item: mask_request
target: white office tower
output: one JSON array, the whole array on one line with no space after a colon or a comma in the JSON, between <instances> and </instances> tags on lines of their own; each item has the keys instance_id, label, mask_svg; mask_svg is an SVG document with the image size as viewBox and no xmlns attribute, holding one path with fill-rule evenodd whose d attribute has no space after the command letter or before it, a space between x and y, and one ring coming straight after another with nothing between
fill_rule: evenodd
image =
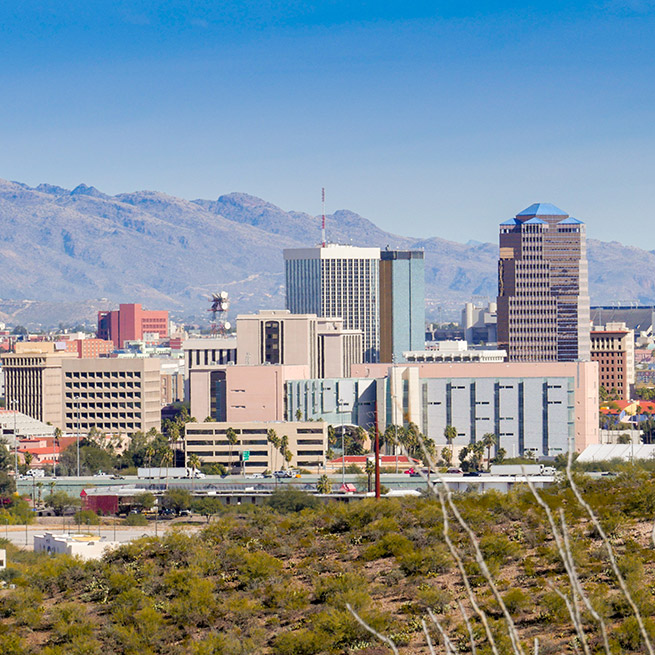
<instances>
[{"instance_id":1,"label":"white office tower","mask_svg":"<svg viewBox=\"0 0 655 655\"><path fill-rule=\"evenodd\" d=\"M315 314L320 317L342 317L346 330L361 330L363 334L363 361L368 362L378 362L380 345L379 275L380 249L329 244L323 247L284 250L286 281L286 307L294 314Z\"/></svg>"}]
</instances>

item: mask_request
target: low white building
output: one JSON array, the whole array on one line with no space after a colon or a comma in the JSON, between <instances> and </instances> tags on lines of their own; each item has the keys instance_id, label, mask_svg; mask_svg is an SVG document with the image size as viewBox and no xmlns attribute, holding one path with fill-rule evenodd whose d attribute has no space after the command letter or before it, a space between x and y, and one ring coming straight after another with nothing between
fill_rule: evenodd
<instances>
[{"instance_id":1,"label":"low white building","mask_svg":"<svg viewBox=\"0 0 655 655\"><path fill-rule=\"evenodd\" d=\"M507 354L505 350L470 349L468 345L467 341L460 340L458 341L443 341L435 343L435 347L427 350L419 351L408 351L403 353L403 356L407 362L503 362Z\"/></svg>"},{"instance_id":2,"label":"low white building","mask_svg":"<svg viewBox=\"0 0 655 655\"><path fill-rule=\"evenodd\" d=\"M117 547L120 542L108 541L103 537L99 537L87 534L55 534L47 532L43 534L34 536L34 552L46 552L52 554L66 554L79 557L85 560L96 559L102 557L107 550Z\"/></svg>"},{"instance_id":3,"label":"low white building","mask_svg":"<svg viewBox=\"0 0 655 655\"><path fill-rule=\"evenodd\" d=\"M579 462L586 462L605 461L615 459L620 459L627 462L633 461L639 459L651 459L655 458L655 445L649 444L594 444L588 446L580 455L577 460Z\"/></svg>"}]
</instances>

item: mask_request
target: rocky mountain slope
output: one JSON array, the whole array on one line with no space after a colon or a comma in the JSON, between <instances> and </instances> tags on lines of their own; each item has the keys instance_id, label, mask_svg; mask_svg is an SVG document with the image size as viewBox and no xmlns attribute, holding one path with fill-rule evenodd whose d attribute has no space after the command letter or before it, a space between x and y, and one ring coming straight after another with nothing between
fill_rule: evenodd
<instances>
[{"instance_id":1,"label":"rocky mountain slope","mask_svg":"<svg viewBox=\"0 0 655 655\"><path fill-rule=\"evenodd\" d=\"M282 248L308 246L320 241L320 218L301 212L287 212L259 198L235 192L216 199L188 201L157 192L145 191L110 196L83 184L71 191L44 183L35 188L19 183L0 180L0 320L29 323L41 321L47 324L91 318L95 310L122 302L142 302L146 307L167 308L177 315L206 320L206 300L211 291L225 288L232 295L234 312L284 306ZM452 315L463 301L475 296L495 296L497 246L489 243L455 243L435 237L423 238L396 235L381 230L372 222L352 212L341 209L328 217L330 239L337 242L397 248L424 248L426 253L426 289L429 315ZM655 303L655 253L589 239L590 285L594 304L622 300Z\"/></svg>"}]
</instances>

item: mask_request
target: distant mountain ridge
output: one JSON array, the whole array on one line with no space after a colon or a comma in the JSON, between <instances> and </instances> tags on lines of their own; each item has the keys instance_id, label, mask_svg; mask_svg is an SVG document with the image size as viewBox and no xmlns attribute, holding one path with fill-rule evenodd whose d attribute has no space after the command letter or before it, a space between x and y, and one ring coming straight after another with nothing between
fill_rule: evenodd
<instances>
[{"instance_id":1,"label":"distant mountain ridge","mask_svg":"<svg viewBox=\"0 0 655 655\"><path fill-rule=\"evenodd\" d=\"M111 196L83 183L71 190L44 183L33 188L20 182L0 181L0 320L53 323L91 319L95 310L122 302L142 302L146 307L168 309L176 315L207 321L206 299L213 290L228 289L233 299L233 313L285 306L282 249L317 244L320 239L320 217L297 211L286 211L266 201L244 193L230 193L213 200L185 200L154 191L141 191ZM345 209L328 216L330 241L393 248L421 248L425 250L428 316L436 317L453 312L470 297L495 297L498 246L471 240L465 245L436 237L422 238L396 235L380 229L373 222ZM588 239L588 249L592 303L603 304L618 300L655 303L655 253L636 248Z\"/></svg>"}]
</instances>

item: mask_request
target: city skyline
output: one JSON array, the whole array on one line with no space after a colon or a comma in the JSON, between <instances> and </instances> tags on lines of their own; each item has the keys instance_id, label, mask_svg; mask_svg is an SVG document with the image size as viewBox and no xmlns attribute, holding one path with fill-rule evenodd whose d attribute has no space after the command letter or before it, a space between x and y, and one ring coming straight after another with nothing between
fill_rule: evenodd
<instances>
[{"instance_id":1,"label":"city skyline","mask_svg":"<svg viewBox=\"0 0 655 655\"><path fill-rule=\"evenodd\" d=\"M650 39L655 15L648 2L581 3L572 8L563 3L440 4L360 3L290 4L280 7L259 3L167 2L117 2L105 7L66 1L0 7L0 51L9 65L1 72L6 101L0 109L0 176L34 185L47 182L71 188L83 181L111 194L147 187L191 199L241 191L267 199L284 208L320 213L320 188L326 186L328 212L345 207L373 220L385 229L415 235L494 242L497 219L533 202L554 202L589 223L593 238L614 239L616 220L647 215L652 157L652 71L655 51ZM639 234L627 231L620 236L627 243L653 249Z\"/></svg>"}]
</instances>

